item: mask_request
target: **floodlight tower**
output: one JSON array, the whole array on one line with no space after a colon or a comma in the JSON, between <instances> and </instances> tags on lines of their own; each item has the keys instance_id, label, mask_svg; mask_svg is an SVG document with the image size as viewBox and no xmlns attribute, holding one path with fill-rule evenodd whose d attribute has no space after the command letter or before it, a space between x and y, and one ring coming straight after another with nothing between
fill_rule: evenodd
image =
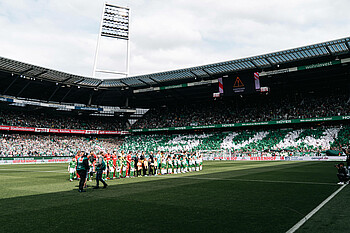
<instances>
[{"instance_id":1,"label":"floodlight tower","mask_svg":"<svg viewBox=\"0 0 350 233\"><path fill-rule=\"evenodd\" d=\"M128 76L129 74L130 45L129 42L129 8L117 6L105 3L103 9L102 14L99 34L96 48L94 64L93 72L92 76L96 78L96 73L102 73L123 75ZM100 41L102 37L106 37L123 40L126 40L126 47L127 45L126 52L126 71L124 72L108 70L97 69L97 65L98 55L100 48Z\"/></svg>"}]
</instances>

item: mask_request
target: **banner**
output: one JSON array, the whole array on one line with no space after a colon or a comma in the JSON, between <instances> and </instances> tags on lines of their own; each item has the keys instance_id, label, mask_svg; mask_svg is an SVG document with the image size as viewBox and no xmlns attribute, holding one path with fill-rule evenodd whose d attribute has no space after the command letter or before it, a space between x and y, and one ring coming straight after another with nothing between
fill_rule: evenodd
<instances>
[{"instance_id":1,"label":"banner","mask_svg":"<svg viewBox=\"0 0 350 233\"><path fill-rule=\"evenodd\" d=\"M340 161L346 161L346 156L265 156L257 157L243 156L241 157L210 157L206 159L211 160L232 161L282 161L280 160L289 161L335 161L333 162Z\"/></svg>"},{"instance_id":2,"label":"banner","mask_svg":"<svg viewBox=\"0 0 350 233\"><path fill-rule=\"evenodd\" d=\"M260 88L260 82L259 73L257 72L254 73L255 88L257 90L261 89Z\"/></svg>"},{"instance_id":3,"label":"banner","mask_svg":"<svg viewBox=\"0 0 350 233\"><path fill-rule=\"evenodd\" d=\"M350 60L346 58L347 59L336 60L320 63L313 64L309 65L294 67L282 69L275 70L264 72L259 72L260 76L264 76L273 75L291 72L306 70L325 67L336 65L337 65L350 62Z\"/></svg>"},{"instance_id":4,"label":"banner","mask_svg":"<svg viewBox=\"0 0 350 233\"><path fill-rule=\"evenodd\" d=\"M125 135L130 133L127 131L113 131L93 130L87 130L67 129L62 129L42 128L27 127L13 126L8 126L0 125L0 131L3 130L10 131L29 132L48 133L58 133L75 134L79 134L98 135Z\"/></svg>"},{"instance_id":5,"label":"banner","mask_svg":"<svg viewBox=\"0 0 350 233\"><path fill-rule=\"evenodd\" d=\"M257 157L243 156L241 157L214 157L213 160L219 160L236 161L277 161L284 160L284 157L282 156L263 156Z\"/></svg>"},{"instance_id":6,"label":"banner","mask_svg":"<svg viewBox=\"0 0 350 233\"><path fill-rule=\"evenodd\" d=\"M31 164L50 163L67 163L71 161L72 157L6 157L4 158L0 158L0 165L13 164Z\"/></svg>"},{"instance_id":7,"label":"banner","mask_svg":"<svg viewBox=\"0 0 350 233\"><path fill-rule=\"evenodd\" d=\"M223 88L223 79L222 78L218 78L219 88L219 93L222 94L224 93Z\"/></svg>"},{"instance_id":8,"label":"banner","mask_svg":"<svg viewBox=\"0 0 350 233\"><path fill-rule=\"evenodd\" d=\"M350 120L350 116L335 116L331 117L313 118L302 119L280 120L276 121L254 122L243 123L221 124L212 125L192 126L174 127L162 128L140 129L131 129L130 132L147 132L168 131L189 130L200 129L221 128L228 128L241 127L248 126L269 125L273 125L294 124L302 123L319 122L331 121L346 120Z\"/></svg>"},{"instance_id":9,"label":"banner","mask_svg":"<svg viewBox=\"0 0 350 233\"><path fill-rule=\"evenodd\" d=\"M284 159L284 160L289 161L346 161L346 156L286 156Z\"/></svg>"}]
</instances>

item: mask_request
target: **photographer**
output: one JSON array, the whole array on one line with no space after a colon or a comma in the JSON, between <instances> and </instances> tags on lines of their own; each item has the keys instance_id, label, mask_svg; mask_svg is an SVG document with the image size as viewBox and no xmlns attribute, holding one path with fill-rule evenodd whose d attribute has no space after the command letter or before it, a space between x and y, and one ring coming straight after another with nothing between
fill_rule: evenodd
<instances>
[{"instance_id":1,"label":"photographer","mask_svg":"<svg viewBox=\"0 0 350 233\"><path fill-rule=\"evenodd\" d=\"M342 148L343 151L346 156L346 161L347 167L349 170L350 164L350 147L346 148Z\"/></svg>"},{"instance_id":2,"label":"photographer","mask_svg":"<svg viewBox=\"0 0 350 233\"><path fill-rule=\"evenodd\" d=\"M348 173L348 171L344 165L344 163L340 163L340 164L334 166L338 169L338 171L337 175L340 182L337 184L343 185L343 184L348 182L349 178Z\"/></svg>"}]
</instances>

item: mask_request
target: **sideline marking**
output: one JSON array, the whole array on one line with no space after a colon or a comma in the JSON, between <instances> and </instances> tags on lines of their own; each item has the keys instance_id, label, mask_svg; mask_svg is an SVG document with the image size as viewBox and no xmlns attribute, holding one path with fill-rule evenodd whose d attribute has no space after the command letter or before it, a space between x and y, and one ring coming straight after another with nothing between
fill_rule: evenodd
<instances>
[{"instance_id":1,"label":"sideline marking","mask_svg":"<svg viewBox=\"0 0 350 233\"><path fill-rule=\"evenodd\" d=\"M317 212L326 204L335 196L346 186L348 185L346 184L345 184L338 189L326 199L314 209L307 215L303 218L296 224L285 233L292 233L299 229L303 224L307 221Z\"/></svg>"},{"instance_id":2,"label":"sideline marking","mask_svg":"<svg viewBox=\"0 0 350 233\"><path fill-rule=\"evenodd\" d=\"M49 171L43 171L37 170L31 169L33 170L25 169L0 169L0 171L10 171L25 172L42 172L57 173L65 173L69 174L68 170L67 172L63 172L62 170L53 171L47 170Z\"/></svg>"},{"instance_id":3,"label":"sideline marking","mask_svg":"<svg viewBox=\"0 0 350 233\"><path fill-rule=\"evenodd\" d=\"M306 184L323 185L337 185L333 183L329 183L311 182L293 181L285 181L267 180L263 180L245 179L227 178L214 178L196 177L171 177L174 178L180 178L189 179L208 180L221 180L226 181L224 180L233 181L239 181L254 182L273 183L279 183L298 184Z\"/></svg>"}]
</instances>

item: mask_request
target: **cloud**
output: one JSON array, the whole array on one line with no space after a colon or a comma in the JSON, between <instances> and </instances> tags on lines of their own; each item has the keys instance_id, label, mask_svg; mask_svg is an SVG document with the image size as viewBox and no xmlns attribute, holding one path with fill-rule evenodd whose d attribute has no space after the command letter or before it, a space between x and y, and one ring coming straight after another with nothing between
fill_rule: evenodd
<instances>
[{"instance_id":1,"label":"cloud","mask_svg":"<svg viewBox=\"0 0 350 233\"><path fill-rule=\"evenodd\" d=\"M350 2L343 0L299 0L287 1L271 0L267 1L251 0L222 1L206 0L171 0L167 1L145 0L117 0L110 2L120 5L129 5L131 10L130 41L131 52L130 69L132 75L136 75L189 67L262 54L266 53L349 36L350 27L348 10L350 6ZM89 0L13 0L0 2L0 56L80 75L91 76L103 1ZM102 39L99 57L99 67L106 69L125 70L125 46L122 41L114 41Z\"/></svg>"}]
</instances>

